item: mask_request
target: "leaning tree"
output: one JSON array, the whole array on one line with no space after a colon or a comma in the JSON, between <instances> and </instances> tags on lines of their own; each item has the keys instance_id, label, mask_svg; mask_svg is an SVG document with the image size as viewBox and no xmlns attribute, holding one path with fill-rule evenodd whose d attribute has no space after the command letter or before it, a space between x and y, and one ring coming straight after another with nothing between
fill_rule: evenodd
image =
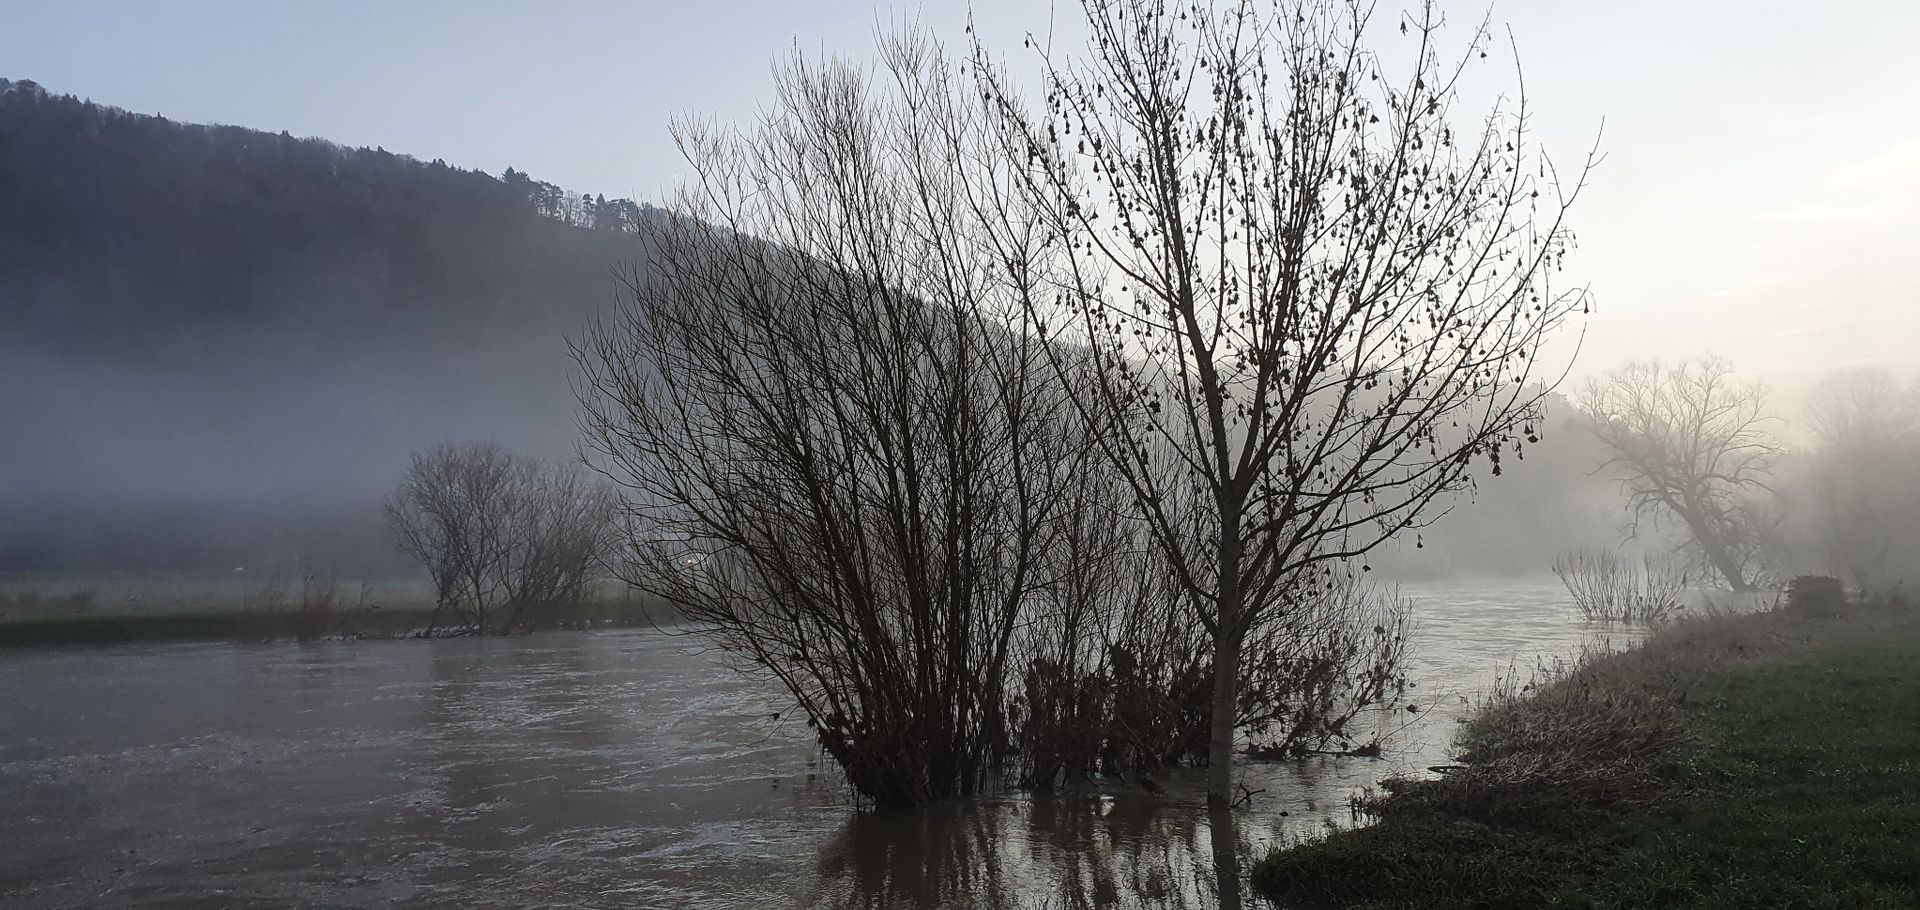
<instances>
[{"instance_id":1,"label":"leaning tree","mask_svg":"<svg viewBox=\"0 0 1920 910\"><path fill-rule=\"evenodd\" d=\"M1751 567L1760 553L1770 518L1756 505L1756 496L1769 492L1768 479L1783 451L1771 430L1764 385L1739 381L1728 361L1707 355L1695 361L1668 364L1657 361L1633 361L1600 378L1589 380L1576 400L1582 422L1609 451L1601 468L1619 479L1634 517L1677 518L1687 529L1702 559L1736 591L1752 590Z\"/></svg>"},{"instance_id":2,"label":"leaning tree","mask_svg":"<svg viewBox=\"0 0 1920 910\"><path fill-rule=\"evenodd\" d=\"M1290 627L1284 615L1320 598L1327 583L1384 540L1437 518L1435 503L1537 439L1545 387L1537 379L1542 345L1587 304L1584 290L1555 281L1572 241L1562 222L1587 173L1564 181L1532 143L1525 91L1467 123L1458 116L1459 81L1489 43L1482 26L1455 59L1440 57L1441 19L1430 5L1383 31L1367 3L1313 0L1177 3L1164 0L1082 0L1091 41L1078 58L1038 50L1043 77L1037 105L1030 105L977 43L972 67L1029 219L1047 241L1053 293L1025 298L1031 320L1063 370L1092 361L1091 380L1071 385L1077 413L1112 431L1096 438L1099 455L1125 478L1133 500L1212 640L1209 801L1228 802L1242 659L1249 636Z\"/></svg>"}]
</instances>

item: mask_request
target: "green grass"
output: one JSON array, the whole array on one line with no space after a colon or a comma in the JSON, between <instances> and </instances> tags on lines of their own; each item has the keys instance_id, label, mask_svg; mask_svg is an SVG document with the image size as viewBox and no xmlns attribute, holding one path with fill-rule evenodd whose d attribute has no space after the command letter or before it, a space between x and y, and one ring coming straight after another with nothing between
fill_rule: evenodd
<instances>
[{"instance_id":1,"label":"green grass","mask_svg":"<svg viewBox=\"0 0 1920 910\"><path fill-rule=\"evenodd\" d=\"M264 579L202 573L108 576L0 573L0 650L13 647L179 641L271 641L405 637L425 627L433 617L432 594L416 581L341 582L323 573L284 575L269 572ZM673 620L674 613L663 605L607 581L574 610L590 626L630 627Z\"/></svg>"},{"instance_id":2,"label":"green grass","mask_svg":"<svg viewBox=\"0 0 1920 910\"><path fill-rule=\"evenodd\" d=\"M1562 894L1555 905L1573 908L1920 908L1920 637L1909 627L1905 634L1869 643L1825 648L1796 661L1711 675L1696 691L1688 721L1701 739L1688 753L1683 772L1701 794L1678 811L1637 821L1627 849L1597 877Z\"/></svg>"},{"instance_id":3,"label":"green grass","mask_svg":"<svg viewBox=\"0 0 1920 910\"><path fill-rule=\"evenodd\" d=\"M329 638L395 638L425 625L432 615L431 607L374 611L339 612L318 618L297 610L220 610L209 612L181 612L87 615L0 621L0 648L141 642L196 641L267 641Z\"/></svg>"},{"instance_id":4,"label":"green grass","mask_svg":"<svg viewBox=\"0 0 1920 910\"><path fill-rule=\"evenodd\" d=\"M1863 609L1834 620L1779 614L1693 620L1671 627L1624 655L1595 656L1549 675L1530 691L1506 691L1481 708L1460 738L1461 769L1439 780L1395 781L1373 804L1377 823L1272 853L1252 870L1255 889L1289 907L1396 908L1920 908L1920 615Z\"/></svg>"}]
</instances>

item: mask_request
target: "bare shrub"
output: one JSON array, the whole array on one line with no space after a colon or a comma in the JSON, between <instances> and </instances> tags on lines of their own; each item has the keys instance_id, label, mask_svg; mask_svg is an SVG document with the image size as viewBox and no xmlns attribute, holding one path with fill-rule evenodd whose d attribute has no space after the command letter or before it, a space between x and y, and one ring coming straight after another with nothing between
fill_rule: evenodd
<instances>
[{"instance_id":1,"label":"bare shrub","mask_svg":"<svg viewBox=\"0 0 1920 910\"><path fill-rule=\"evenodd\" d=\"M550 466L482 444L461 447L448 445L415 454L397 492L386 503L387 524L401 547L427 567L435 592L435 612L425 634L449 629L453 634L505 634L570 624L610 546L616 502L610 491L592 482L576 468Z\"/></svg>"},{"instance_id":2,"label":"bare shrub","mask_svg":"<svg viewBox=\"0 0 1920 910\"><path fill-rule=\"evenodd\" d=\"M334 577L330 574L325 576L312 572L306 572L302 577L298 602L294 606L293 630L296 641L315 641L329 636L334 631L337 602L337 587Z\"/></svg>"},{"instance_id":3,"label":"bare shrub","mask_svg":"<svg viewBox=\"0 0 1920 910\"><path fill-rule=\"evenodd\" d=\"M1080 641L1079 646L1044 649L1028 658L1026 676L1010 710L1019 750L1021 780L1038 787L1091 774L1138 775L1163 766L1203 764L1208 760L1213 664L1210 635L1155 551L1136 538L1133 549L1098 566L1107 600L1083 611L1040 614L1032 631L1050 642ZM1250 634L1241 668L1240 697L1235 725L1252 755L1270 760L1326 750L1352 751L1360 737L1352 722L1363 713L1394 704L1406 689L1404 669L1411 604L1357 579L1302 594L1302 601Z\"/></svg>"},{"instance_id":4,"label":"bare shrub","mask_svg":"<svg viewBox=\"0 0 1920 910\"><path fill-rule=\"evenodd\" d=\"M1580 549L1561 554L1555 560L1551 569L1566 588L1583 616L1588 620L1651 624L1662 622L1677 610L1684 609L1683 599L1690 579L1684 568L1648 554L1637 561L1621 557L1616 551L1601 549Z\"/></svg>"},{"instance_id":5,"label":"bare shrub","mask_svg":"<svg viewBox=\"0 0 1920 910\"><path fill-rule=\"evenodd\" d=\"M1101 553L1097 541L1067 542L1061 515L1088 460L1085 433L1031 337L1013 328L1024 296L1049 292L1027 249L985 234L977 207L1004 197L977 148L985 131L933 47L908 38L884 46L885 70L875 79L839 62L817 67L796 59L779 71L780 93L759 128L728 133L685 124L676 132L698 178L651 236L645 278L630 281L627 303L580 346L585 426L602 468L627 492L625 579L669 602L721 648L780 679L857 792L880 803L908 803L975 792L997 778L1010 741L1006 712L1017 634L1045 591L1081 603L1090 592L1063 593L1055 574Z\"/></svg>"},{"instance_id":6,"label":"bare shrub","mask_svg":"<svg viewBox=\"0 0 1920 910\"><path fill-rule=\"evenodd\" d=\"M1408 687L1405 669L1412 612L1411 602L1359 578L1341 578L1336 583L1306 589L1289 609L1275 612L1272 629L1258 629L1251 637L1241 699L1241 727L1257 739L1256 754L1268 757L1293 757L1337 745L1340 751L1353 750L1361 735L1350 726L1361 714L1397 703ZM1367 740L1360 748L1377 748L1378 740Z\"/></svg>"}]
</instances>

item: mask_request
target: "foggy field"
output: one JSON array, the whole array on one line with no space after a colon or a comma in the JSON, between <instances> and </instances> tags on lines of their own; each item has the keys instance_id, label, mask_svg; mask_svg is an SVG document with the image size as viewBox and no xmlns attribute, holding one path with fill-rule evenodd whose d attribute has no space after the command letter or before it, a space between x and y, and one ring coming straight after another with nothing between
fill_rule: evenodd
<instances>
[{"instance_id":1,"label":"foggy field","mask_svg":"<svg viewBox=\"0 0 1920 910\"><path fill-rule=\"evenodd\" d=\"M426 630L435 613L432 591L417 582L341 582L314 577L290 583L272 579L262 584L243 576L192 575L91 577L57 573L0 575L0 648L152 641L274 641L405 637ZM591 597L568 608L593 626L622 627L675 622L674 612L658 602L616 585L602 585Z\"/></svg>"},{"instance_id":2,"label":"foggy field","mask_svg":"<svg viewBox=\"0 0 1920 910\"><path fill-rule=\"evenodd\" d=\"M303 584L299 576L258 578L239 572L221 574L199 573L104 574L0 572L0 622L94 615L147 615L165 613L219 614L298 601ZM334 581L335 596L381 604L390 608L431 608L433 592L418 580L374 582Z\"/></svg>"}]
</instances>

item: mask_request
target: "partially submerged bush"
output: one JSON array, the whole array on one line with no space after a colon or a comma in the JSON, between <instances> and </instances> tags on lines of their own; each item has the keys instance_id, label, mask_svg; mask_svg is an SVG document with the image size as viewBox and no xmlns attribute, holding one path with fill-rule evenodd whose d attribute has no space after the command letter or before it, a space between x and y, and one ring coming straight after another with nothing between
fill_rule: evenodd
<instances>
[{"instance_id":1,"label":"partially submerged bush","mask_svg":"<svg viewBox=\"0 0 1920 910\"><path fill-rule=\"evenodd\" d=\"M1354 750L1358 736L1349 726L1365 712L1395 704L1405 692L1408 682L1404 671L1412 603L1357 579L1344 579L1309 592L1292 608L1277 615L1270 629L1262 629L1261 647L1249 647L1246 663L1249 680L1242 690L1241 707L1243 725L1259 744L1253 751L1260 757L1289 758L1335 746L1341 751ZM1360 747L1378 747L1374 740Z\"/></svg>"},{"instance_id":2,"label":"partially submerged bush","mask_svg":"<svg viewBox=\"0 0 1920 910\"><path fill-rule=\"evenodd\" d=\"M1623 558L1611 550L1581 549L1559 555L1551 569L1563 583L1580 611L1588 620L1643 623L1651 624L1663 621L1682 606L1681 599L1688 586L1688 575L1684 569L1648 555L1637 562Z\"/></svg>"},{"instance_id":3,"label":"partially submerged bush","mask_svg":"<svg viewBox=\"0 0 1920 910\"><path fill-rule=\"evenodd\" d=\"M1080 629L1053 628L1047 635L1086 642L1077 654L1052 650L1032 659L1008 713L1018 748L1015 781L1042 788L1095 774L1134 775L1164 766L1203 764L1207 758L1213 664L1208 635L1171 587L1147 585L1132 598L1077 616ZM1291 758L1330 747L1353 751L1360 737L1350 728L1360 714L1395 703L1406 690L1404 667L1411 604L1362 581L1342 579L1339 583L1301 590L1288 607L1257 628L1245 646L1236 726L1254 742L1249 751L1258 758ZM1151 566L1140 566L1140 577L1153 578Z\"/></svg>"}]
</instances>

